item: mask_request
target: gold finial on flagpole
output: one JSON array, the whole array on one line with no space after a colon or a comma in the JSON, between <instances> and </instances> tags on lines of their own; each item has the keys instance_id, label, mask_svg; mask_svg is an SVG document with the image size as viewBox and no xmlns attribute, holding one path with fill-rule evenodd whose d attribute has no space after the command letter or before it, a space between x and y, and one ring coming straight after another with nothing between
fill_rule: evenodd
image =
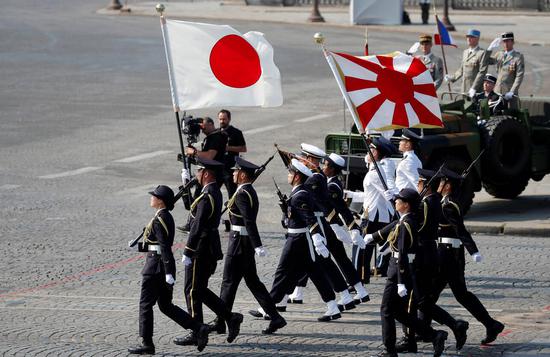
<instances>
[{"instance_id":1,"label":"gold finial on flagpole","mask_svg":"<svg viewBox=\"0 0 550 357\"><path fill-rule=\"evenodd\" d=\"M165 11L165 6L163 4L159 3L155 6L155 10L161 15L159 16L163 16L163 12Z\"/></svg>"},{"instance_id":2,"label":"gold finial on flagpole","mask_svg":"<svg viewBox=\"0 0 550 357\"><path fill-rule=\"evenodd\" d=\"M325 40L325 38L323 34L319 32L316 32L313 37L316 44L323 45Z\"/></svg>"}]
</instances>

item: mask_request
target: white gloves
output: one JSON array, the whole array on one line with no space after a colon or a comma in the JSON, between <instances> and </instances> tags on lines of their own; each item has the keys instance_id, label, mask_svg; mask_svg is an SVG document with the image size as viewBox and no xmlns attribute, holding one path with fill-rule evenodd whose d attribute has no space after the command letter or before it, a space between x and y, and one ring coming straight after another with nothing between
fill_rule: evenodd
<instances>
[{"instance_id":1,"label":"white gloves","mask_svg":"<svg viewBox=\"0 0 550 357\"><path fill-rule=\"evenodd\" d=\"M451 75L447 74L444 76L444 81L446 82L450 82L451 80Z\"/></svg>"},{"instance_id":2,"label":"white gloves","mask_svg":"<svg viewBox=\"0 0 550 357\"><path fill-rule=\"evenodd\" d=\"M364 241L365 245L369 244L375 241L374 240L374 239L372 234L366 234L364 237Z\"/></svg>"},{"instance_id":3,"label":"white gloves","mask_svg":"<svg viewBox=\"0 0 550 357\"><path fill-rule=\"evenodd\" d=\"M342 226L337 224L330 224L331 227L335 234L338 239L339 240L343 243L350 245L352 244L352 239L349 232Z\"/></svg>"},{"instance_id":4,"label":"white gloves","mask_svg":"<svg viewBox=\"0 0 550 357\"><path fill-rule=\"evenodd\" d=\"M499 37L498 37L494 39L489 46L488 45L487 51L491 51L498 48L499 47L501 42L501 38Z\"/></svg>"},{"instance_id":5,"label":"white gloves","mask_svg":"<svg viewBox=\"0 0 550 357\"><path fill-rule=\"evenodd\" d=\"M175 279L174 279L172 274L166 274L165 276L165 280L167 284L172 285L175 283Z\"/></svg>"},{"instance_id":6,"label":"white gloves","mask_svg":"<svg viewBox=\"0 0 550 357\"><path fill-rule=\"evenodd\" d=\"M383 194L384 198L388 201L390 201L394 199L394 194L393 190L390 189L383 192Z\"/></svg>"},{"instance_id":7,"label":"white gloves","mask_svg":"<svg viewBox=\"0 0 550 357\"><path fill-rule=\"evenodd\" d=\"M186 266L188 266L192 264L192 260L188 256L184 255L182 257L182 263Z\"/></svg>"},{"instance_id":8,"label":"white gloves","mask_svg":"<svg viewBox=\"0 0 550 357\"><path fill-rule=\"evenodd\" d=\"M267 252L263 246L258 247L254 248L255 252L255 254L259 257L265 257L267 254Z\"/></svg>"},{"instance_id":9,"label":"white gloves","mask_svg":"<svg viewBox=\"0 0 550 357\"><path fill-rule=\"evenodd\" d=\"M475 252L477 253L472 254L472 256L471 256L473 261L477 263L481 262L482 261L482 257L479 252Z\"/></svg>"},{"instance_id":10,"label":"white gloves","mask_svg":"<svg viewBox=\"0 0 550 357\"><path fill-rule=\"evenodd\" d=\"M473 98L475 96L476 92L474 88L470 88L468 92L468 96L471 98Z\"/></svg>"},{"instance_id":11,"label":"white gloves","mask_svg":"<svg viewBox=\"0 0 550 357\"><path fill-rule=\"evenodd\" d=\"M358 229L353 229L350 231L351 239L354 245L357 245L359 249L363 249L365 248L365 244L360 232Z\"/></svg>"},{"instance_id":12,"label":"white gloves","mask_svg":"<svg viewBox=\"0 0 550 357\"><path fill-rule=\"evenodd\" d=\"M191 180L189 171L185 168L183 168L181 172L182 183L185 185L189 181Z\"/></svg>"},{"instance_id":13,"label":"white gloves","mask_svg":"<svg viewBox=\"0 0 550 357\"><path fill-rule=\"evenodd\" d=\"M406 53L411 55L417 52L420 46L420 44L419 42L415 42L409 49Z\"/></svg>"},{"instance_id":14,"label":"white gloves","mask_svg":"<svg viewBox=\"0 0 550 357\"><path fill-rule=\"evenodd\" d=\"M379 251L379 256L385 256L391 253L391 250L388 245L385 249Z\"/></svg>"},{"instance_id":15,"label":"white gloves","mask_svg":"<svg viewBox=\"0 0 550 357\"><path fill-rule=\"evenodd\" d=\"M401 297L405 297L407 294L407 290L404 284L397 284L398 291L397 289L397 291L399 296Z\"/></svg>"},{"instance_id":16,"label":"white gloves","mask_svg":"<svg viewBox=\"0 0 550 357\"><path fill-rule=\"evenodd\" d=\"M509 100L513 98L514 96L514 92L507 92L506 94L505 92L504 98L507 100Z\"/></svg>"},{"instance_id":17,"label":"white gloves","mask_svg":"<svg viewBox=\"0 0 550 357\"><path fill-rule=\"evenodd\" d=\"M315 249L318 254L325 258L329 258L329 252L325 244L326 244L326 240L321 234L317 233L312 235L312 239L314 243Z\"/></svg>"}]
</instances>

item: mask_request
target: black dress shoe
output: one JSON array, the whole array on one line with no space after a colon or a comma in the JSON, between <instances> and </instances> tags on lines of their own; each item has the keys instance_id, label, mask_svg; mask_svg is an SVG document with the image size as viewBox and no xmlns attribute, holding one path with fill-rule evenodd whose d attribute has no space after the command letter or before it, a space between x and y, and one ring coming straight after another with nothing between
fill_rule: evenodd
<instances>
[{"instance_id":1,"label":"black dress shoe","mask_svg":"<svg viewBox=\"0 0 550 357\"><path fill-rule=\"evenodd\" d=\"M301 299L296 299L288 298L287 301L287 303L296 304L303 304L303 300Z\"/></svg>"},{"instance_id":2,"label":"black dress shoe","mask_svg":"<svg viewBox=\"0 0 550 357\"><path fill-rule=\"evenodd\" d=\"M342 312L348 310L355 309L356 305L354 301L353 301L349 303L344 305L338 304L338 309Z\"/></svg>"},{"instance_id":3,"label":"black dress shoe","mask_svg":"<svg viewBox=\"0 0 550 357\"><path fill-rule=\"evenodd\" d=\"M133 354L143 355L150 354L155 354L155 347L153 343L151 342L147 343L145 342L141 342L143 343L139 346L133 347L128 349L128 353Z\"/></svg>"},{"instance_id":4,"label":"black dress shoe","mask_svg":"<svg viewBox=\"0 0 550 357\"><path fill-rule=\"evenodd\" d=\"M396 345L396 351L399 353L417 353L418 350L416 340L412 340L407 337L403 337Z\"/></svg>"},{"instance_id":5,"label":"black dress shoe","mask_svg":"<svg viewBox=\"0 0 550 357\"><path fill-rule=\"evenodd\" d=\"M220 318L216 317L214 320L208 323L209 331L210 332L217 332L217 334L225 334L226 332L226 325L224 320Z\"/></svg>"},{"instance_id":6,"label":"black dress shoe","mask_svg":"<svg viewBox=\"0 0 550 357\"><path fill-rule=\"evenodd\" d=\"M276 310L280 312L286 312L287 307L285 306L276 306Z\"/></svg>"},{"instance_id":7,"label":"black dress shoe","mask_svg":"<svg viewBox=\"0 0 550 357\"><path fill-rule=\"evenodd\" d=\"M386 350L383 350L378 353L378 354L370 356L373 357L398 357L398 353L396 352L390 352Z\"/></svg>"},{"instance_id":8,"label":"black dress shoe","mask_svg":"<svg viewBox=\"0 0 550 357\"><path fill-rule=\"evenodd\" d=\"M271 321L266 329L262 330L262 334L272 334L278 330L279 329L287 325L287 323L285 319L281 317L281 318L276 319Z\"/></svg>"},{"instance_id":9,"label":"black dress shoe","mask_svg":"<svg viewBox=\"0 0 550 357\"><path fill-rule=\"evenodd\" d=\"M203 323L197 332L196 331L197 351L202 352L208 343L208 335L210 331L209 326L204 324Z\"/></svg>"},{"instance_id":10,"label":"black dress shoe","mask_svg":"<svg viewBox=\"0 0 550 357\"><path fill-rule=\"evenodd\" d=\"M341 318L341 314L339 313L332 315L324 315L318 318L317 320L320 322L327 322Z\"/></svg>"},{"instance_id":11,"label":"black dress shoe","mask_svg":"<svg viewBox=\"0 0 550 357\"><path fill-rule=\"evenodd\" d=\"M483 344L488 344L496 340L497 336L504 330L504 324L498 321L494 320L494 321L491 326L487 327L486 330L486 337L480 342Z\"/></svg>"},{"instance_id":12,"label":"black dress shoe","mask_svg":"<svg viewBox=\"0 0 550 357\"><path fill-rule=\"evenodd\" d=\"M189 223L184 224L186 225L181 226L177 226L176 229L180 232L185 233L189 233L190 229L190 227Z\"/></svg>"},{"instance_id":13,"label":"black dress shoe","mask_svg":"<svg viewBox=\"0 0 550 357\"><path fill-rule=\"evenodd\" d=\"M438 330L435 333L435 334L434 338L432 342L434 350L434 357L440 357L443 352L445 348L445 342L448 336L448 334L446 331Z\"/></svg>"},{"instance_id":14,"label":"black dress shoe","mask_svg":"<svg viewBox=\"0 0 550 357\"><path fill-rule=\"evenodd\" d=\"M456 343L456 349L458 350L462 349L462 348L466 342L467 338L467 331L469 327L469 323L463 320L457 320L455 327L453 331L455 337Z\"/></svg>"},{"instance_id":15,"label":"black dress shoe","mask_svg":"<svg viewBox=\"0 0 550 357\"><path fill-rule=\"evenodd\" d=\"M270 316L268 315L263 315L262 313L257 310L249 310L248 313L253 316L257 318L263 318L265 320L271 320Z\"/></svg>"},{"instance_id":16,"label":"black dress shoe","mask_svg":"<svg viewBox=\"0 0 550 357\"><path fill-rule=\"evenodd\" d=\"M228 330L227 342L229 343L233 342L238 335L240 331L240 326L243 321L243 315L239 313L233 313L232 312L231 317L227 322Z\"/></svg>"},{"instance_id":17,"label":"black dress shoe","mask_svg":"<svg viewBox=\"0 0 550 357\"><path fill-rule=\"evenodd\" d=\"M192 332L187 335L183 337L178 337L173 340L173 343L177 345L184 346L190 346L197 345L197 338L194 332Z\"/></svg>"},{"instance_id":18,"label":"black dress shoe","mask_svg":"<svg viewBox=\"0 0 550 357\"><path fill-rule=\"evenodd\" d=\"M368 302L370 301L370 297L371 296L367 295L361 298L354 298L354 302L357 306L358 305L361 303Z\"/></svg>"}]
</instances>

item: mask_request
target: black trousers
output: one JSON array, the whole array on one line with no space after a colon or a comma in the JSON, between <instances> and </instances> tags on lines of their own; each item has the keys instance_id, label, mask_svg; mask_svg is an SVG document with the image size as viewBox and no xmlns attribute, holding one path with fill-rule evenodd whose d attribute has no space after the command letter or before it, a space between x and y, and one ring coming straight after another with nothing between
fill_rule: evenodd
<instances>
[{"instance_id":1,"label":"black trousers","mask_svg":"<svg viewBox=\"0 0 550 357\"><path fill-rule=\"evenodd\" d=\"M352 286L360 282L360 277L358 272L348 256L343 243L336 237L336 235L328 223L325 223L325 228L327 243L327 247L331 254L335 262L340 270L346 281L348 285Z\"/></svg>"},{"instance_id":2,"label":"black trousers","mask_svg":"<svg viewBox=\"0 0 550 357\"><path fill-rule=\"evenodd\" d=\"M421 11L421 16L423 25L424 24L428 24L429 14L430 4L428 3L421 3L420 5Z\"/></svg>"},{"instance_id":3,"label":"black trousers","mask_svg":"<svg viewBox=\"0 0 550 357\"><path fill-rule=\"evenodd\" d=\"M352 248L352 260L357 272L358 272L360 278L363 283L367 284L370 282L370 278L371 272L370 273L371 262L374 252L375 247L375 243L366 245L365 249L359 249L355 244ZM383 223L376 221L366 221L362 222L362 230L363 234L369 233L373 233L383 228L388 223Z\"/></svg>"},{"instance_id":4,"label":"black trousers","mask_svg":"<svg viewBox=\"0 0 550 357\"><path fill-rule=\"evenodd\" d=\"M228 320L231 316L231 312L220 298L208 288L208 281L211 275L215 272L216 266L216 259L209 254L199 253L192 260L192 264L185 267L185 295L188 311L194 319L201 323L203 322L203 311L202 307L203 303L218 316L222 317L223 319Z\"/></svg>"},{"instance_id":5,"label":"black trousers","mask_svg":"<svg viewBox=\"0 0 550 357\"><path fill-rule=\"evenodd\" d=\"M224 266L223 278L221 287L220 297L224 302L228 310L232 310L238 287L243 277L247 286L264 311L272 318L276 318L280 316L275 306L275 303L264 285L259 278L257 272L253 249L248 249L236 255L226 255ZM249 239L246 237L240 237L240 239Z\"/></svg>"},{"instance_id":6,"label":"black trousers","mask_svg":"<svg viewBox=\"0 0 550 357\"><path fill-rule=\"evenodd\" d=\"M446 285L448 284L457 301L473 316L486 327L491 326L494 321L478 298L471 292L467 290L465 279L465 267L464 248L452 248L450 245L442 244L438 246L439 266L440 272L434 287L434 298L436 302ZM442 317L441 312L437 309L433 311L433 320L446 324L444 321L440 322Z\"/></svg>"},{"instance_id":7,"label":"black trousers","mask_svg":"<svg viewBox=\"0 0 550 357\"><path fill-rule=\"evenodd\" d=\"M410 313L409 308L413 302L414 297L413 278L413 274L411 271L409 279L404 283L407 289L407 295L404 297L400 297L397 292L398 276L397 277L398 268L396 258L390 258L387 281L383 293L381 306L380 310L381 314L383 343L389 352L396 352L396 320L408 327L412 328L423 336L429 339L433 339L436 333L431 326L420 320L414 315Z\"/></svg>"},{"instance_id":8,"label":"black trousers","mask_svg":"<svg viewBox=\"0 0 550 357\"><path fill-rule=\"evenodd\" d=\"M313 260L312 255L315 256L313 242L307 238L305 232L300 234L287 234L286 239L275 274L273 283L270 294L274 302L280 302L286 293L293 290L299 280L305 276L309 277L319 292L323 301L327 302L335 299L335 295L329 283L327 278L320 267L318 259Z\"/></svg>"},{"instance_id":9,"label":"black trousers","mask_svg":"<svg viewBox=\"0 0 550 357\"><path fill-rule=\"evenodd\" d=\"M139 309L139 333L142 338L150 339L153 335L153 328L154 322L153 307L157 302L160 311L185 329L199 330L200 324L195 320L185 311L172 303L173 293L173 286L166 283L164 274L156 274L154 275L143 275L142 279L140 300Z\"/></svg>"}]
</instances>

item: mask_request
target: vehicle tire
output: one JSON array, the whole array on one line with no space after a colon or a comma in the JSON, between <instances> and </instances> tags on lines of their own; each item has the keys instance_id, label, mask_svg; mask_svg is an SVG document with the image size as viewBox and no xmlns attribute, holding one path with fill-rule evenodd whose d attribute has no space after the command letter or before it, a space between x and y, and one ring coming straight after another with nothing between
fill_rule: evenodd
<instances>
[{"instance_id":1,"label":"vehicle tire","mask_svg":"<svg viewBox=\"0 0 550 357\"><path fill-rule=\"evenodd\" d=\"M529 175L523 174L506 183L499 183L483 182L483 186L486 191L491 195L496 198L511 199L515 198L523 192L527 185L529 180Z\"/></svg>"},{"instance_id":2,"label":"vehicle tire","mask_svg":"<svg viewBox=\"0 0 550 357\"><path fill-rule=\"evenodd\" d=\"M480 129L482 140L482 144L486 151L481 158L482 162L482 175L483 181L494 182L512 181L517 177L521 175L527 170L530 160L530 139L528 130L521 122L510 116L495 116L480 124Z\"/></svg>"},{"instance_id":3,"label":"vehicle tire","mask_svg":"<svg viewBox=\"0 0 550 357\"><path fill-rule=\"evenodd\" d=\"M461 185L459 194L457 199L462 213L465 215L471 207L475 194L476 180L478 180L477 173L471 172ZM435 165L430 165L429 169L437 171L442 164L445 163L445 167L459 174L461 174L470 164L469 160L467 160L460 156L454 156L451 154L447 154L447 155L435 161ZM473 172L476 169L472 169Z\"/></svg>"}]
</instances>

